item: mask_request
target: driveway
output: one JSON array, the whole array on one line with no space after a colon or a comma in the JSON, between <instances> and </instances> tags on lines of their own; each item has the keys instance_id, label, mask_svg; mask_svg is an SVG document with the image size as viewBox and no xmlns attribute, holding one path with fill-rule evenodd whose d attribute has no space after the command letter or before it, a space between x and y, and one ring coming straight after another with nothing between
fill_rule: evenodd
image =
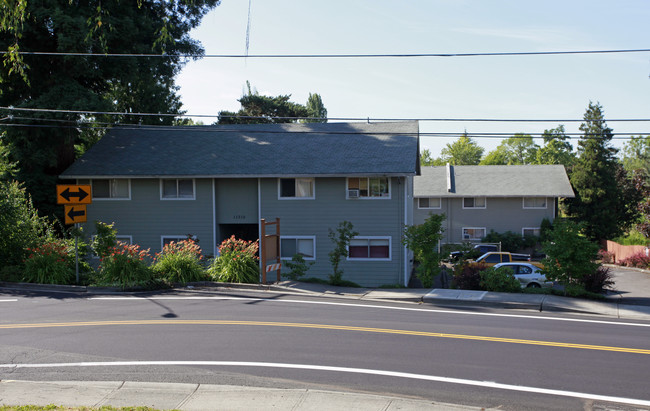
<instances>
[{"instance_id":1,"label":"driveway","mask_svg":"<svg viewBox=\"0 0 650 411\"><path fill-rule=\"evenodd\" d=\"M623 268L616 266L608 266L615 282L613 294L618 296L621 300L620 303L628 305L641 305L650 306L650 272L627 268Z\"/></svg>"}]
</instances>

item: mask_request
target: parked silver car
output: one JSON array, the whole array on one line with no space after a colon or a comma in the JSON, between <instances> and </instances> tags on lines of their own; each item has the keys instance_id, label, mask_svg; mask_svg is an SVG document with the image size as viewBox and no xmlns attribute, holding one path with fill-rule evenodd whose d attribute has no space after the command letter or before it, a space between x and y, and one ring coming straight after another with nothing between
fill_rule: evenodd
<instances>
[{"instance_id":1,"label":"parked silver car","mask_svg":"<svg viewBox=\"0 0 650 411\"><path fill-rule=\"evenodd\" d=\"M530 263L522 262L506 262L497 264L493 267L496 269L502 267L510 268L513 272L514 276L520 283L522 288L531 287L537 288L542 287L553 287L553 282L547 280L544 274L542 274L540 268Z\"/></svg>"}]
</instances>

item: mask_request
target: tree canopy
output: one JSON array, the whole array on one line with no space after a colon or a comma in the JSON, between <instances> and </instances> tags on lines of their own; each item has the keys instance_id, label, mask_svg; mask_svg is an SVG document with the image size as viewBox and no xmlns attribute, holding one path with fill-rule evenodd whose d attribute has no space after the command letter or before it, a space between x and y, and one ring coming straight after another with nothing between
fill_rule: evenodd
<instances>
[{"instance_id":1,"label":"tree canopy","mask_svg":"<svg viewBox=\"0 0 650 411\"><path fill-rule=\"evenodd\" d=\"M295 103L290 101L291 95L267 96L261 95L247 83L247 92L238 100L242 106L238 112L222 111L219 112L219 117L218 124L246 124L269 123L291 123L300 121L309 122L327 122L327 110L324 106L321 97L316 93L309 93L309 98L306 105Z\"/></svg>"},{"instance_id":2,"label":"tree canopy","mask_svg":"<svg viewBox=\"0 0 650 411\"><path fill-rule=\"evenodd\" d=\"M557 128L545 130L542 136L545 145L537 150L537 155L536 164L560 164L568 167L574 164L576 157L573 151L573 147L569 142L563 125L559 125Z\"/></svg>"},{"instance_id":3,"label":"tree canopy","mask_svg":"<svg viewBox=\"0 0 650 411\"><path fill-rule=\"evenodd\" d=\"M646 178L650 178L650 136L633 136L628 143L623 144L621 161L626 171L630 173L640 169Z\"/></svg>"},{"instance_id":4,"label":"tree canopy","mask_svg":"<svg viewBox=\"0 0 650 411\"><path fill-rule=\"evenodd\" d=\"M585 234L591 239L600 241L619 236L624 229L632 223L627 197L629 194L625 188L620 186L617 177L618 162L615 156L618 150L612 146L613 130L606 125L601 105L590 102L584 116L584 121L579 128L583 133L578 144L578 158L570 173L570 180L575 191L576 197L567 201L569 213L584 223ZM636 203L631 206L636 207Z\"/></svg>"},{"instance_id":5,"label":"tree canopy","mask_svg":"<svg viewBox=\"0 0 650 411\"><path fill-rule=\"evenodd\" d=\"M448 143L441 151L441 159L442 164L448 163L452 165L478 165L485 150L476 143L476 142L465 133L453 143Z\"/></svg>"},{"instance_id":6,"label":"tree canopy","mask_svg":"<svg viewBox=\"0 0 650 411\"><path fill-rule=\"evenodd\" d=\"M161 0L125 2L51 0L46 2L3 1L0 22L0 49L10 51L4 55L4 64L0 65L0 105L40 110L49 109L57 112L36 111L26 115L19 112L0 111L1 116L14 115L12 122L21 126L1 126L10 161L18 164L17 178L24 183L39 211L50 214L55 211L53 194L57 176L73 162L77 152L97 139L101 131L86 128L101 123L172 124L175 118L169 116L128 116L129 113L180 113L181 105L174 79L187 59L180 55L200 56L204 53L199 42L190 38L189 31L199 25L202 16L218 4L219 0ZM160 53L163 57L106 57L102 53L137 54ZM82 114L77 111L126 113L117 117ZM58 54L18 54L18 51L54 53ZM91 56L69 53L96 53Z\"/></svg>"},{"instance_id":7,"label":"tree canopy","mask_svg":"<svg viewBox=\"0 0 650 411\"><path fill-rule=\"evenodd\" d=\"M485 158L481 161L480 165L518 165L535 164L539 147L534 142L532 136L517 132L514 136L503 140L496 149L488 153Z\"/></svg>"}]
</instances>

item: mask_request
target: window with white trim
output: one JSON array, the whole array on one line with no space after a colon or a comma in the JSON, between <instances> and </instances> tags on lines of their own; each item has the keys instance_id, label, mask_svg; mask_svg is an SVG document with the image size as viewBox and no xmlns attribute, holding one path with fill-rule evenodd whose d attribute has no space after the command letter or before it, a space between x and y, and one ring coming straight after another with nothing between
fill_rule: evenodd
<instances>
[{"instance_id":1,"label":"window with white trim","mask_svg":"<svg viewBox=\"0 0 650 411\"><path fill-rule=\"evenodd\" d=\"M486 227L463 227L462 230L462 240L480 240L486 236Z\"/></svg>"},{"instance_id":2,"label":"window with white trim","mask_svg":"<svg viewBox=\"0 0 650 411\"><path fill-rule=\"evenodd\" d=\"M93 179L91 180L78 180L78 184L91 184L92 188L92 198L99 200L130 200L131 196L130 187L130 179Z\"/></svg>"},{"instance_id":3,"label":"window with white trim","mask_svg":"<svg viewBox=\"0 0 650 411\"><path fill-rule=\"evenodd\" d=\"M130 235L116 235L116 241L122 242L130 245L133 244L132 236ZM92 257L95 258L99 258L99 256L93 250L92 253ZM96 237L96 234L95 234L91 236L91 240L93 243Z\"/></svg>"},{"instance_id":4,"label":"window with white trim","mask_svg":"<svg viewBox=\"0 0 650 411\"><path fill-rule=\"evenodd\" d=\"M463 200L463 209L485 209L486 207L486 198L484 197L464 197Z\"/></svg>"},{"instance_id":5,"label":"window with white trim","mask_svg":"<svg viewBox=\"0 0 650 411\"><path fill-rule=\"evenodd\" d=\"M522 228L522 236L525 237L531 236L538 237L540 236L541 232L540 228L538 227L533 227L529 228Z\"/></svg>"},{"instance_id":6,"label":"window with white trim","mask_svg":"<svg viewBox=\"0 0 650 411\"><path fill-rule=\"evenodd\" d=\"M346 198L381 198L390 199L390 179L387 177L355 177L353 178L348 178L347 183Z\"/></svg>"},{"instance_id":7,"label":"window with white trim","mask_svg":"<svg viewBox=\"0 0 650 411\"><path fill-rule=\"evenodd\" d=\"M314 178L280 178L278 181L278 195L280 199L315 199L314 190L315 187Z\"/></svg>"},{"instance_id":8,"label":"window with white trim","mask_svg":"<svg viewBox=\"0 0 650 411\"><path fill-rule=\"evenodd\" d=\"M169 244L173 242L179 242L184 241L188 239L187 235L178 236L180 235L172 236L174 235L170 235L168 236L161 236L161 252L164 248L164 246Z\"/></svg>"},{"instance_id":9,"label":"window with white trim","mask_svg":"<svg viewBox=\"0 0 650 411\"><path fill-rule=\"evenodd\" d=\"M441 207L441 198L439 197L425 197L421 198L418 198L418 208L421 209L440 209Z\"/></svg>"},{"instance_id":10,"label":"window with white trim","mask_svg":"<svg viewBox=\"0 0 650 411\"><path fill-rule=\"evenodd\" d=\"M545 197L524 197L523 200L523 208L526 209L546 209L547 207L547 198Z\"/></svg>"},{"instance_id":11,"label":"window with white trim","mask_svg":"<svg viewBox=\"0 0 650 411\"><path fill-rule=\"evenodd\" d=\"M349 252L348 256L348 260L376 260L391 261L391 237L358 237L352 238L348 247Z\"/></svg>"},{"instance_id":12,"label":"window with white trim","mask_svg":"<svg viewBox=\"0 0 650 411\"><path fill-rule=\"evenodd\" d=\"M193 179L160 179L160 185L161 199L166 200L195 200L195 183Z\"/></svg>"},{"instance_id":13,"label":"window with white trim","mask_svg":"<svg viewBox=\"0 0 650 411\"><path fill-rule=\"evenodd\" d=\"M315 236L281 236L280 241L280 253L281 259L292 259L294 255L299 254L306 260L315 260Z\"/></svg>"}]
</instances>

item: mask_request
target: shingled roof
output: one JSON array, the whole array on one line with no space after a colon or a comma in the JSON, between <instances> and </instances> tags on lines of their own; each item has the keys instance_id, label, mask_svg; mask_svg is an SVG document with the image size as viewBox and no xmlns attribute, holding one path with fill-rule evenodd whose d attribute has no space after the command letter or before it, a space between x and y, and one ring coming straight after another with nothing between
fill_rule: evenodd
<instances>
[{"instance_id":1,"label":"shingled roof","mask_svg":"<svg viewBox=\"0 0 650 411\"><path fill-rule=\"evenodd\" d=\"M506 166L459 166L422 167L421 175L414 178L414 197L467 197L474 196L497 197L511 197L536 196L574 198L574 193L563 165L508 165ZM450 174L448 179L448 167Z\"/></svg>"},{"instance_id":2,"label":"shingled roof","mask_svg":"<svg viewBox=\"0 0 650 411\"><path fill-rule=\"evenodd\" d=\"M335 176L364 175L414 175L419 173L419 127L416 121L404 122L272 124L173 127L115 127L62 174L60 178L93 178L102 177L138 178L176 176L209 177Z\"/></svg>"}]
</instances>

